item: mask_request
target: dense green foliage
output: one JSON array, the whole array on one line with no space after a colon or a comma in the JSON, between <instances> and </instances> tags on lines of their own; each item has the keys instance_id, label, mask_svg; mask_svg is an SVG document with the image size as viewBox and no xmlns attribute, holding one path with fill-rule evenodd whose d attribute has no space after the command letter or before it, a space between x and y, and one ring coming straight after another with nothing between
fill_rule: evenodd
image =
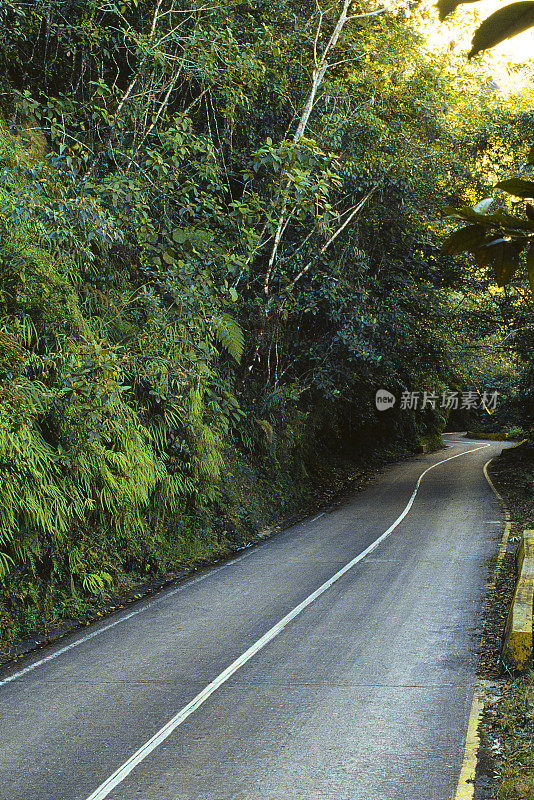
<instances>
[{"instance_id":1,"label":"dense green foliage","mask_svg":"<svg viewBox=\"0 0 534 800\"><path fill-rule=\"evenodd\" d=\"M534 26L534 2L530 0L518 0L520 1L508 4L494 12L480 23L473 33L472 46L468 57L471 58L485 50L491 49L500 43L529 29ZM439 0L436 4L439 11L439 16L442 21L455 11L457 7L465 3L479 2L476 0Z\"/></svg>"},{"instance_id":2,"label":"dense green foliage","mask_svg":"<svg viewBox=\"0 0 534 800\"><path fill-rule=\"evenodd\" d=\"M221 1L208 6L168 0L109 1L41 0L30 5L12 0L2 5L0 163L0 444L3 478L0 488L0 613L8 623L76 608L146 574L212 554L269 519L251 510L274 485L273 512L285 513L335 474L339 460L354 463L381 448L402 452L438 436L446 421L441 410L377 412L373 397L380 386L395 392L462 388L468 378L456 360L460 319L476 326L477 309L456 311L465 267L455 256L441 257L437 220L445 198L452 205L469 203L484 188L477 165L488 146L480 132L489 120L509 114L469 84L459 91L447 63L430 59L405 17L358 6L333 39L347 2L320 14L315 3Z\"/></svg>"},{"instance_id":3,"label":"dense green foliage","mask_svg":"<svg viewBox=\"0 0 534 800\"><path fill-rule=\"evenodd\" d=\"M449 255L470 252L475 266L470 268L471 278L469 282L471 294L470 303L481 307L478 315L483 328L491 333L486 342L486 350L497 352L503 372L502 390L505 400L500 406L498 414L483 427L489 430L502 431L504 426L510 426L525 435L534 431L534 374L532 357L534 309L533 295L534 283L534 208L531 201L534 191L532 176L534 121L532 113L523 113L508 121L501 129L501 134L508 133L508 147L502 150L497 148L491 168L494 184L492 194L473 205L446 208L445 212L455 228L446 238L442 246L444 252ZM499 126L494 125L494 136L499 137ZM483 289L496 283L489 292Z\"/></svg>"}]
</instances>

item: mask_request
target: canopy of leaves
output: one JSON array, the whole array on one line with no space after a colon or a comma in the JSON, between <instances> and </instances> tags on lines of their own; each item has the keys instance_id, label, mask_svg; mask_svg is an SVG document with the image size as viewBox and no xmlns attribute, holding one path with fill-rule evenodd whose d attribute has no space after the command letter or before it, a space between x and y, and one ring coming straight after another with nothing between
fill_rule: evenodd
<instances>
[{"instance_id":1,"label":"canopy of leaves","mask_svg":"<svg viewBox=\"0 0 534 800\"><path fill-rule=\"evenodd\" d=\"M458 89L446 63L424 54L419 37L400 14L384 13L367 3L340 2L323 9L315 3L220 0L210 4L172 0L124 0L117 2L38 0L30 5L14 0L0 7L2 94L0 142L0 449L9 468L0 499L0 578L57 592L67 606L83 595L104 593L129 569L155 571L190 557L192 528L203 530L220 493L230 450L275 470L282 464L309 468L325 443L352 458L375 447L412 447L444 425L444 412L376 412L373 393L382 385L393 391L440 390L468 379L453 363L459 345L454 316L465 268L453 254L476 243L505 280L517 246L529 240L532 224L510 213L465 210L483 186L478 165L487 148L488 121L507 114L496 102L481 97L476 83ZM445 198L470 227L448 243L443 257L435 222Z\"/></svg>"}]
</instances>

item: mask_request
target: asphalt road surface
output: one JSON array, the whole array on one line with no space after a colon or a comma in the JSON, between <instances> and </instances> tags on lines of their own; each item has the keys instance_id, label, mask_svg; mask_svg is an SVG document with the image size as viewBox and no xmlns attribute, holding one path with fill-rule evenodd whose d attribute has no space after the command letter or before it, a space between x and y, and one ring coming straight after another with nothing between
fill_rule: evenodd
<instances>
[{"instance_id":1,"label":"asphalt road surface","mask_svg":"<svg viewBox=\"0 0 534 800\"><path fill-rule=\"evenodd\" d=\"M0 674L0 800L244 800L452 800L458 780L473 689L488 560L496 553L503 526L502 513L483 475L483 464L502 449L500 444L469 441L450 435L448 449L387 467L370 485L333 511L297 525L230 560L84 630Z\"/></svg>"}]
</instances>

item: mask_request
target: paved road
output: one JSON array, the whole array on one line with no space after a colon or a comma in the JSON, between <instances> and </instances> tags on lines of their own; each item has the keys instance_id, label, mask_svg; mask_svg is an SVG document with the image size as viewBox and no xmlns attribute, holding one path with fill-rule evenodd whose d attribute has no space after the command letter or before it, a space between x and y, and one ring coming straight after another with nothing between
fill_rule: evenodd
<instances>
[{"instance_id":1,"label":"paved road","mask_svg":"<svg viewBox=\"0 0 534 800\"><path fill-rule=\"evenodd\" d=\"M451 800L458 778L472 693L488 558L496 552L503 518L481 468L502 446L449 437L449 449L388 467L366 489L332 512L295 526L230 561L100 623L17 666L25 674L0 673L0 800L225 800ZM366 556L357 560L404 512L422 472L446 458L423 477L411 509L397 527ZM251 647L250 658L223 682L223 671ZM104 782L142 746L133 769L123 768L112 783ZM326 589L323 584L351 561L357 562ZM197 706L187 717L187 706L194 698ZM289 615L280 631L272 627ZM310 595L321 587L325 590L310 601Z\"/></svg>"}]
</instances>

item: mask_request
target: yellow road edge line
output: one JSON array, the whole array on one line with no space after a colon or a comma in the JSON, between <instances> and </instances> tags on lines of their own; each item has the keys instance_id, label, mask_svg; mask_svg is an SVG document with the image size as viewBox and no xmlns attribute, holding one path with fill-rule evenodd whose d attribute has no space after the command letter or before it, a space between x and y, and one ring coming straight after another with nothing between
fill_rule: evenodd
<instances>
[{"instance_id":1,"label":"yellow road edge line","mask_svg":"<svg viewBox=\"0 0 534 800\"><path fill-rule=\"evenodd\" d=\"M478 752L480 741L478 733L478 728L484 705L479 687L477 684L474 695L469 718L465 745L464 756L454 800L473 800L475 788L475 781Z\"/></svg>"},{"instance_id":2,"label":"yellow road edge line","mask_svg":"<svg viewBox=\"0 0 534 800\"><path fill-rule=\"evenodd\" d=\"M470 712L464 750L464 756L454 800L473 800L475 788L475 780L480 740L478 733L478 728L484 705L482 698L482 684L478 683L475 690ZM508 540L511 528L511 520L510 513L506 506L504 499L494 485L488 473L488 467L493 459L489 459L483 467L483 473L489 485L502 506L505 516L505 525L499 548L498 554L489 588L494 588L507 550Z\"/></svg>"},{"instance_id":3,"label":"yellow road edge line","mask_svg":"<svg viewBox=\"0 0 534 800\"><path fill-rule=\"evenodd\" d=\"M488 467L493 459L489 459L486 463L483 468L484 475L493 492L502 505L505 517L505 526L499 549L498 555L496 560L492 579L489 585L490 588L494 588L507 550L508 540L511 529L511 518L509 510L506 506L504 498L496 488L488 473Z\"/></svg>"}]
</instances>

